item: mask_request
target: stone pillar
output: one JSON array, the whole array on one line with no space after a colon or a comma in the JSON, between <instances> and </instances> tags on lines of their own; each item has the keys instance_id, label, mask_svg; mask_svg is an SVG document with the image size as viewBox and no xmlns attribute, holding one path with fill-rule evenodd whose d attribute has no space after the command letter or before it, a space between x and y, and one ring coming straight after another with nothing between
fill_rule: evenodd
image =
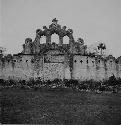
<instances>
[{"instance_id":1,"label":"stone pillar","mask_svg":"<svg viewBox=\"0 0 121 125\"><path fill-rule=\"evenodd\" d=\"M72 53L70 56L70 67L71 79L73 79L73 59L74 57Z\"/></svg>"},{"instance_id":2,"label":"stone pillar","mask_svg":"<svg viewBox=\"0 0 121 125\"><path fill-rule=\"evenodd\" d=\"M25 44L23 44L23 51L22 51L25 55Z\"/></svg>"},{"instance_id":3,"label":"stone pillar","mask_svg":"<svg viewBox=\"0 0 121 125\"><path fill-rule=\"evenodd\" d=\"M24 53L27 54L31 54L32 52L31 53L32 40L31 38L26 38L25 41L25 45L23 46L24 48Z\"/></svg>"},{"instance_id":4,"label":"stone pillar","mask_svg":"<svg viewBox=\"0 0 121 125\"><path fill-rule=\"evenodd\" d=\"M59 36L59 45L61 46L63 43L63 36Z\"/></svg>"},{"instance_id":5,"label":"stone pillar","mask_svg":"<svg viewBox=\"0 0 121 125\"><path fill-rule=\"evenodd\" d=\"M69 40L70 52L73 53L74 44L74 40L73 37L69 37Z\"/></svg>"},{"instance_id":6,"label":"stone pillar","mask_svg":"<svg viewBox=\"0 0 121 125\"><path fill-rule=\"evenodd\" d=\"M35 52L37 55L40 51L40 36L36 36L34 43L34 48L35 46L34 50L35 48Z\"/></svg>"},{"instance_id":7,"label":"stone pillar","mask_svg":"<svg viewBox=\"0 0 121 125\"><path fill-rule=\"evenodd\" d=\"M69 44L72 44L74 41L74 39L72 35L70 35L69 38Z\"/></svg>"},{"instance_id":8,"label":"stone pillar","mask_svg":"<svg viewBox=\"0 0 121 125\"><path fill-rule=\"evenodd\" d=\"M47 35L46 38L46 44L51 44L51 35Z\"/></svg>"}]
</instances>

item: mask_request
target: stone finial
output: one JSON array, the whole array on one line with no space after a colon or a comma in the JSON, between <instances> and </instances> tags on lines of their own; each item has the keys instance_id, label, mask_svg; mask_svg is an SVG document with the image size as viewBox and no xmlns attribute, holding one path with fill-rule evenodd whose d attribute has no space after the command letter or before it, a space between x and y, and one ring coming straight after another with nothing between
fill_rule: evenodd
<instances>
[{"instance_id":1,"label":"stone finial","mask_svg":"<svg viewBox=\"0 0 121 125\"><path fill-rule=\"evenodd\" d=\"M30 38L26 38L25 40L25 44L32 43L32 39Z\"/></svg>"},{"instance_id":2,"label":"stone finial","mask_svg":"<svg viewBox=\"0 0 121 125\"><path fill-rule=\"evenodd\" d=\"M43 36L43 31L41 29L37 29L36 32L36 38L41 38L42 34Z\"/></svg>"},{"instance_id":3,"label":"stone finial","mask_svg":"<svg viewBox=\"0 0 121 125\"><path fill-rule=\"evenodd\" d=\"M37 29L36 32L36 34L41 35L42 35L42 30L41 29Z\"/></svg>"},{"instance_id":4,"label":"stone finial","mask_svg":"<svg viewBox=\"0 0 121 125\"><path fill-rule=\"evenodd\" d=\"M45 30L49 29L45 26L43 26L43 29Z\"/></svg>"},{"instance_id":5,"label":"stone finial","mask_svg":"<svg viewBox=\"0 0 121 125\"><path fill-rule=\"evenodd\" d=\"M84 45L84 40L82 38L78 38L77 42L81 44L82 45Z\"/></svg>"},{"instance_id":6,"label":"stone finial","mask_svg":"<svg viewBox=\"0 0 121 125\"><path fill-rule=\"evenodd\" d=\"M68 29L67 32L69 34L73 34L73 30L72 29Z\"/></svg>"},{"instance_id":7,"label":"stone finial","mask_svg":"<svg viewBox=\"0 0 121 125\"><path fill-rule=\"evenodd\" d=\"M55 18L51 21L56 24L57 24L58 20Z\"/></svg>"},{"instance_id":8,"label":"stone finial","mask_svg":"<svg viewBox=\"0 0 121 125\"><path fill-rule=\"evenodd\" d=\"M63 26L62 29L65 30L66 30L66 26Z\"/></svg>"}]
</instances>

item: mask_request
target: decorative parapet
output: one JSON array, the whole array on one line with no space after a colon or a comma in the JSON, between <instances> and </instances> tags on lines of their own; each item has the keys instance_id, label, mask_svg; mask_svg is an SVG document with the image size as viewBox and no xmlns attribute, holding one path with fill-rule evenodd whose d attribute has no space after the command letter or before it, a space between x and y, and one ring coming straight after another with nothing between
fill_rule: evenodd
<instances>
[{"instance_id":1,"label":"decorative parapet","mask_svg":"<svg viewBox=\"0 0 121 125\"><path fill-rule=\"evenodd\" d=\"M55 18L52 20L52 24L48 26L50 27L48 28L47 26L43 26L43 30L41 29L37 29L36 32L36 36L34 41L32 43L32 39L30 38L26 38L25 40L25 44L23 44L23 49L22 53L25 54L40 54L41 50L42 47L43 49L43 46L41 47L42 44L40 42L40 38L43 36L47 37L46 38L46 48L47 46L50 47L54 47L54 43L52 46L51 39L51 35L55 33L59 36L59 44L55 46L57 47L54 48L61 46L63 46L63 38L64 36L68 36L69 38L69 49L72 54L72 52L74 47L74 43L73 30L71 29L66 29L66 26L63 26L61 29L61 24L60 26L57 22L59 21Z\"/></svg>"},{"instance_id":2,"label":"decorative parapet","mask_svg":"<svg viewBox=\"0 0 121 125\"><path fill-rule=\"evenodd\" d=\"M116 58L112 56L114 55L108 55L110 56L106 57L106 60L111 60L115 61L116 59Z\"/></svg>"},{"instance_id":3,"label":"decorative parapet","mask_svg":"<svg viewBox=\"0 0 121 125\"><path fill-rule=\"evenodd\" d=\"M52 23L53 24L49 25L49 29L47 26L43 26L43 30L39 29L36 30L36 38L34 39L39 38L39 40L42 36L46 36L46 42L47 44L51 44L51 35L55 33L58 34L59 38L59 45L62 45L63 43L63 38L64 36L68 36L70 41L70 42L74 42L73 34L73 30L71 29L66 30L66 26L63 26L62 29L60 24L59 26L58 22L57 24L58 20L57 21L55 17L52 21Z\"/></svg>"}]
</instances>

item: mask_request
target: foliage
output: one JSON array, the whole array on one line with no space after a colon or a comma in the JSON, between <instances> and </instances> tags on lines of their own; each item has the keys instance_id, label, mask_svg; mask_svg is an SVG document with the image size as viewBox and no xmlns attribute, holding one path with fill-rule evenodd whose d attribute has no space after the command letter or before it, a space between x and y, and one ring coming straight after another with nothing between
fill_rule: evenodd
<instances>
[{"instance_id":1,"label":"foliage","mask_svg":"<svg viewBox=\"0 0 121 125\"><path fill-rule=\"evenodd\" d=\"M98 46L98 50L101 50L101 56L102 54L102 50L106 49L106 45L104 43L100 43Z\"/></svg>"},{"instance_id":2,"label":"foliage","mask_svg":"<svg viewBox=\"0 0 121 125\"><path fill-rule=\"evenodd\" d=\"M11 79L10 80L6 80L0 79L0 87L3 88L9 88L9 87L25 89L32 89L32 87L35 91L36 90L43 87L50 88L70 88L74 90L83 90L87 91L88 90L93 91L97 90L101 91L105 91L112 90L113 92L120 88L121 88L121 78L116 79L114 75L113 75L108 79L110 80L102 81L93 81L95 80L81 81L79 82L78 80L70 79L71 80L66 79L62 80L58 79L52 80L54 81L49 80L45 81L41 81L41 79L36 79L38 80L31 79L28 81L23 80L15 81Z\"/></svg>"}]
</instances>

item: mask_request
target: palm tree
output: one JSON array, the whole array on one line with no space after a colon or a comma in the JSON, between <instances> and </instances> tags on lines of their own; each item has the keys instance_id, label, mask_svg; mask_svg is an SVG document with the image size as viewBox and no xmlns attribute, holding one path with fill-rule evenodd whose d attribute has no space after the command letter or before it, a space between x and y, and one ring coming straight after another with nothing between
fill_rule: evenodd
<instances>
[{"instance_id":1,"label":"palm tree","mask_svg":"<svg viewBox=\"0 0 121 125\"><path fill-rule=\"evenodd\" d=\"M100 49L101 51L101 56L102 54L102 50L106 49L106 47L104 43L99 43L98 47L97 45L99 51Z\"/></svg>"}]
</instances>

